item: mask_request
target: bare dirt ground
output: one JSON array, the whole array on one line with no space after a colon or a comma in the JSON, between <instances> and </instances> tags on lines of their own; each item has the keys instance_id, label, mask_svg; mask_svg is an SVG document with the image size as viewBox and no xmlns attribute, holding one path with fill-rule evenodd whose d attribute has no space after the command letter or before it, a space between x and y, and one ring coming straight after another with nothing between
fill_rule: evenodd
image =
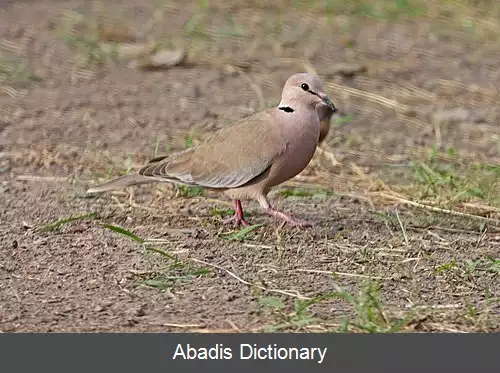
<instances>
[{"instance_id":1,"label":"bare dirt ground","mask_svg":"<svg viewBox=\"0 0 500 373\"><path fill-rule=\"evenodd\" d=\"M7 2L0 14L0 331L311 331L381 332L385 331L500 332L500 110L499 103L500 10L493 5L481 9L465 2L424 1L326 2L202 1L100 2L54 1ZM240 231L221 224L221 216L230 213L230 201L197 189L149 186L94 196L84 194L88 186L138 167L154 155L191 145L216 129L278 102L285 78L298 71L316 71L325 81L325 87L342 114L332 120L332 130L307 169L273 195L280 208L317 223L317 228L303 230L287 227L259 214L258 205L247 205L250 222L263 225ZM161 50L187 50L187 58L168 68L141 69L155 51L136 56L150 42Z\"/></svg>"}]
</instances>

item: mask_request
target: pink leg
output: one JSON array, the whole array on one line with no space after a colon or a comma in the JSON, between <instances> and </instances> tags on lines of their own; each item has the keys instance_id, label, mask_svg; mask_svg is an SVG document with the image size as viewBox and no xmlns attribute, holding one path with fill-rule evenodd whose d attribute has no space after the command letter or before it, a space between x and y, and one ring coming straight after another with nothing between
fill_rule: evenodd
<instances>
[{"instance_id":1,"label":"pink leg","mask_svg":"<svg viewBox=\"0 0 500 373\"><path fill-rule=\"evenodd\" d=\"M312 227L314 224L311 222L294 218L284 213L274 209L270 207L264 211L266 214L282 220L286 223L292 225L292 226L307 227Z\"/></svg>"},{"instance_id":2,"label":"pink leg","mask_svg":"<svg viewBox=\"0 0 500 373\"><path fill-rule=\"evenodd\" d=\"M251 224L249 223L244 219L242 206L240 200L236 200L234 201L235 209L235 214L231 217L223 221L224 223L228 223L233 222L234 226L237 227L241 225L246 226L250 226Z\"/></svg>"}]
</instances>

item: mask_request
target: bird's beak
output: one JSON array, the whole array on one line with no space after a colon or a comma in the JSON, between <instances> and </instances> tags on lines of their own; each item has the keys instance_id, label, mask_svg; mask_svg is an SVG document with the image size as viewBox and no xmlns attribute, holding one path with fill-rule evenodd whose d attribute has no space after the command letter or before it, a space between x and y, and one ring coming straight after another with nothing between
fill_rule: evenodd
<instances>
[{"instance_id":1,"label":"bird's beak","mask_svg":"<svg viewBox=\"0 0 500 373\"><path fill-rule=\"evenodd\" d=\"M336 108L331 100L326 94L322 93L323 94L318 94L318 95L323 101L328 108L332 110L332 111L334 114L337 110L337 108Z\"/></svg>"}]
</instances>

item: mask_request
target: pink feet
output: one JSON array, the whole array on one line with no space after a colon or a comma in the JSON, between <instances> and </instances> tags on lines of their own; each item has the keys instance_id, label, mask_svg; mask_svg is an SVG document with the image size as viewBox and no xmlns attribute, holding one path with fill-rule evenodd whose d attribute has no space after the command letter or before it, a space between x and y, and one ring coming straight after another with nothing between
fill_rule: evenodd
<instances>
[{"instance_id":1,"label":"pink feet","mask_svg":"<svg viewBox=\"0 0 500 373\"><path fill-rule=\"evenodd\" d=\"M314 223L307 221L294 218L284 213L274 209L271 207L263 211L268 215L276 218L282 220L284 224L288 224L292 226L305 227L313 227ZM235 210L235 214L228 218L223 220L223 224L233 223L234 227L239 227L240 225L247 226L252 225L246 221L243 216L243 211L240 200L234 200Z\"/></svg>"},{"instance_id":2,"label":"pink feet","mask_svg":"<svg viewBox=\"0 0 500 373\"><path fill-rule=\"evenodd\" d=\"M281 220L283 220L284 223L289 224L292 226L305 227L311 227L315 225L311 222L294 218L282 212L276 210L272 208L269 208L265 210L265 214L272 216Z\"/></svg>"},{"instance_id":3,"label":"pink feet","mask_svg":"<svg viewBox=\"0 0 500 373\"><path fill-rule=\"evenodd\" d=\"M232 222L235 227L239 227L241 225L246 226L250 226L251 224L246 221L243 216L243 212L240 200L235 200L234 205L235 203L235 214L231 217L223 220L223 223L227 224Z\"/></svg>"}]
</instances>

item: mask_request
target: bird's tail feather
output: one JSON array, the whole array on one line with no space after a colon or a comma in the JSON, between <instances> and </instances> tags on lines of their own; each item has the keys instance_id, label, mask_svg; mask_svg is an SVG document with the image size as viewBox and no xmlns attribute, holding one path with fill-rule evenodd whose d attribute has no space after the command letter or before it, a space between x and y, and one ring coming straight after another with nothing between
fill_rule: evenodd
<instances>
[{"instance_id":1,"label":"bird's tail feather","mask_svg":"<svg viewBox=\"0 0 500 373\"><path fill-rule=\"evenodd\" d=\"M114 190L121 189L132 186L151 183L157 181L159 181L154 178L148 177L137 174L133 174L129 175L126 175L109 181L99 185L93 187L87 190L87 193L97 193Z\"/></svg>"}]
</instances>

